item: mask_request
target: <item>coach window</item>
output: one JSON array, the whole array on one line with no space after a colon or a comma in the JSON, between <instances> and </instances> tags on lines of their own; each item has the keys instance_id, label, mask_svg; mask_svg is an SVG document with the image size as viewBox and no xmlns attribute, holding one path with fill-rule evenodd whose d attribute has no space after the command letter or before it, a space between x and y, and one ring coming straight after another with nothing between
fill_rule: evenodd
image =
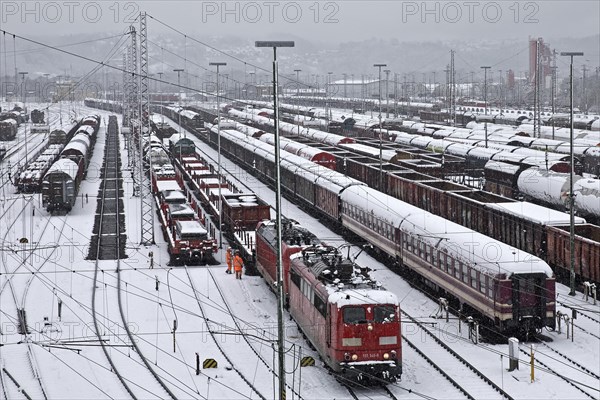
<instances>
[{"instance_id":1,"label":"coach window","mask_svg":"<svg viewBox=\"0 0 600 400\"><path fill-rule=\"evenodd\" d=\"M314 297L314 302L313 302L315 307L323 317L326 317L326 303L322 300L320 296L316 295Z\"/></svg>"},{"instance_id":2,"label":"coach window","mask_svg":"<svg viewBox=\"0 0 600 400\"><path fill-rule=\"evenodd\" d=\"M465 283L469 283L469 269L468 264L464 263L462 265L462 274L463 282Z\"/></svg>"},{"instance_id":3,"label":"coach window","mask_svg":"<svg viewBox=\"0 0 600 400\"><path fill-rule=\"evenodd\" d=\"M477 271L476 269L472 267L470 270L471 279L470 282L471 287L477 289L477 283L478 285L477 276Z\"/></svg>"},{"instance_id":4,"label":"coach window","mask_svg":"<svg viewBox=\"0 0 600 400\"><path fill-rule=\"evenodd\" d=\"M455 260L454 263L454 275L459 281L461 277L461 272L462 264L460 261Z\"/></svg>"},{"instance_id":5,"label":"coach window","mask_svg":"<svg viewBox=\"0 0 600 400\"><path fill-rule=\"evenodd\" d=\"M362 307L350 307L348 306L343 309L343 315L344 323L351 324L358 324L367 322L366 317L366 310Z\"/></svg>"},{"instance_id":6,"label":"coach window","mask_svg":"<svg viewBox=\"0 0 600 400\"><path fill-rule=\"evenodd\" d=\"M479 282L480 280L480 286L479 288L480 292L484 294L485 296L486 290L486 281L487 275L483 274L485 273L480 272L480 277Z\"/></svg>"},{"instance_id":7,"label":"coach window","mask_svg":"<svg viewBox=\"0 0 600 400\"><path fill-rule=\"evenodd\" d=\"M292 282L299 288L301 287L301 279L300 277L295 270L292 270L290 273L291 277L290 277Z\"/></svg>"}]
</instances>

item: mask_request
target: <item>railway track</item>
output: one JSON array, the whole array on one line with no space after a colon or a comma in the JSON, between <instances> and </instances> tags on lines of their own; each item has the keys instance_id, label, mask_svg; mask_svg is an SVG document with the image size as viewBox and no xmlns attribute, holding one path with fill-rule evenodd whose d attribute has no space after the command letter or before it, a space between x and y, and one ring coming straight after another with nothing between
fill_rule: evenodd
<instances>
[{"instance_id":1,"label":"railway track","mask_svg":"<svg viewBox=\"0 0 600 400\"><path fill-rule=\"evenodd\" d=\"M26 305L29 291L33 281L39 276L37 275L53 256L58 246L54 246L49 254L46 254L41 263L36 265L31 260L34 253L40 249L44 235L51 224L52 219L48 217L43 228L36 233L36 239L32 228L29 236L32 240L32 245L27 256L24 252L21 260L15 259L17 265L13 270L8 269L10 264L15 264L4 257L7 252L2 252L2 262L5 272L8 277L0 289L0 296L8 290L14 306L14 317L12 321L17 328L17 332L25 337L15 345L4 351L3 371L17 387L19 392L24 393L28 392L36 398L48 398L47 391L43 382L35 355L31 335L31 329L27 321ZM7 228L3 238L3 242L10 242L7 238L10 233L10 229L15 223L28 209L27 205L31 205L31 196L28 201L16 216ZM6 369L7 365L19 378L21 384L16 384L16 379ZM59 237L66 226L66 218L62 218L62 224L59 228ZM33 332L46 337L45 329L52 325L45 325L40 331ZM8 315L6 311L9 307L6 300L2 304L4 313ZM27 273L16 274L25 269ZM25 247L20 251L25 252ZM21 298L19 302L19 294L21 294ZM9 381L3 380L4 384ZM19 280L25 282L14 282Z\"/></svg>"},{"instance_id":2,"label":"railway track","mask_svg":"<svg viewBox=\"0 0 600 400\"><path fill-rule=\"evenodd\" d=\"M372 400L383 399L390 400L388 399L396 400L400 399L386 386L376 387L370 387L356 388L346 384L342 384L348 391L350 395L354 400L367 399Z\"/></svg>"},{"instance_id":3,"label":"railway track","mask_svg":"<svg viewBox=\"0 0 600 400\"><path fill-rule=\"evenodd\" d=\"M138 397L133 390L129 380L121 373L113 359L107 345L103 341L96 309L96 292L100 267L100 260L116 259L118 305L122 323L131 344L144 366L163 390L165 394L155 394L160 397L169 397L175 400L175 396L152 367L137 344L137 340L131 331L125 313L122 298L122 285L120 259L124 245L123 228L120 216L122 208L122 180L120 170L120 153L118 137L118 127L116 116L110 116L106 139L103 168L101 177L103 181L98 198L97 216L95 226L95 237L92 241L95 246L90 246L90 256L96 260L95 265L94 280L92 298L92 311L95 333L111 368L127 392L132 398L137 399ZM108 185L103 182L110 182L115 183ZM147 396L147 391L143 396Z\"/></svg>"},{"instance_id":4,"label":"railway track","mask_svg":"<svg viewBox=\"0 0 600 400\"><path fill-rule=\"evenodd\" d=\"M270 365L266 358L256 349L256 345L252 343L249 336L243 332L241 325L240 327L239 319L233 315L235 315L226 298L224 295L221 287L215 278L213 272L209 268L208 272L217 289L220 296L227 312L227 315L231 316L231 319L236 328L236 329L252 351L252 352L261 362L268 370L270 374L274 374L277 378L277 373L275 370L273 365ZM294 396L300 399L304 398L293 388L293 387L286 383L287 388L292 392Z\"/></svg>"},{"instance_id":5,"label":"railway track","mask_svg":"<svg viewBox=\"0 0 600 400\"><path fill-rule=\"evenodd\" d=\"M209 333L219 351L227 361L231 367L256 395L263 400L270 398L270 394L266 396L261 392L266 390L265 388L259 389L251 382L254 380L246 376L246 373L236 366L225 348L217 337L221 334L210 327L216 325L210 317L208 308L203 305L204 301L199 296L199 292L194 283L187 266L185 266L186 272L202 317ZM219 295L229 314L230 326L235 326L240 331L236 321L222 293L221 289L217 286L216 282L209 272L211 279L217 289ZM250 343L246 341L249 346L241 350L236 349L236 358L239 350L243 353L250 353L258 355ZM263 367L266 367L268 373L272 375L273 371L263 359L259 357ZM219 313L220 318L224 316L224 313Z\"/></svg>"},{"instance_id":6,"label":"railway track","mask_svg":"<svg viewBox=\"0 0 600 400\"><path fill-rule=\"evenodd\" d=\"M581 393L592 399L598 399L600 395L600 389L597 384L600 380L600 376L592 371L588 368L561 352L555 349L543 342L540 342L543 347L550 350L553 353L547 354L542 352L538 349L535 353L535 362L541 366L548 372L560 378ZM557 366L564 370L565 361L573 370L579 373L575 378L569 377L562 373L556 371ZM520 351L529 357L530 355L527 351L521 348ZM544 362L540 359L544 357ZM556 358L557 355L561 358Z\"/></svg>"},{"instance_id":7,"label":"railway track","mask_svg":"<svg viewBox=\"0 0 600 400\"><path fill-rule=\"evenodd\" d=\"M466 360L437 337L422 323L404 311L401 312L425 334L418 346L403 334L402 337L404 342L415 349L424 358L437 370L449 380L470 400L481 399L500 399L515 400L510 395L497 385L471 363Z\"/></svg>"}]
</instances>

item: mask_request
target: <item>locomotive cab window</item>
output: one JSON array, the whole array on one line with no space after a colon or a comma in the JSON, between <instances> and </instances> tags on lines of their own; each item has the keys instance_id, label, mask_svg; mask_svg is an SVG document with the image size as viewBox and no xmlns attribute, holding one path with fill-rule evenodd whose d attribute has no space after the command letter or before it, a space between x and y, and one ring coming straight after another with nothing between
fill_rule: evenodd
<instances>
[{"instance_id":1,"label":"locomotive cab window","mask_svg":"<svg viewBox=\"0 0 600 400\"><path fill-rule=\"evenodd\" d=\"M395 307L388 305L383 306L376 306L374 309L374 319L376 323L391 322L395 321Z\"/></svg>"},{"instance_id":2,"label":"locomotive cab window","mask_svg":"<svg viewBox=\"0 0 600 400\"><path fill-rule=\"evenodd\" d=\"M367 322L366 317L366 310L362 307L345 307L343 310L343 317L344 323L351 324L358 324Z\"/></svg>"}]
</instances>

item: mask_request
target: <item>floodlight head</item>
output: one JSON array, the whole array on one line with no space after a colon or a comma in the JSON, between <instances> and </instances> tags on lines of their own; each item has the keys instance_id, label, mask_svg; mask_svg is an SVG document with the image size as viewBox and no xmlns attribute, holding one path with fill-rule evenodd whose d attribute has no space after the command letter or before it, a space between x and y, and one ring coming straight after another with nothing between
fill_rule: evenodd
<instances>
[{"instance_id":1,"label":"floodlight head","mask_svg":"<svg viewBox=\"0 0 600 400\"><path fill-rule=\"evenodd\" d=\"M295 46L295 42L293 41L256 41L255 43L255 47L293 47Z\"/></svg>"}]
</instances>

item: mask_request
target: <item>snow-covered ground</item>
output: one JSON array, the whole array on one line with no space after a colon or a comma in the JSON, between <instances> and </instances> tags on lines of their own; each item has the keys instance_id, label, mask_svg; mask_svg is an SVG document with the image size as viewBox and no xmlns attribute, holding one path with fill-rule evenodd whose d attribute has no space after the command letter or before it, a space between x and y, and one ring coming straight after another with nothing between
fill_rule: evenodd
<instances>
[{"instance_id":1,"label":"snow-covered ground","mask_svg":"<svg viewBox=\"0 0 600 400\"><path fill-rule=\"evenodd\" d=\"M10 185L0 195L0 234L2 238L0 276L0 325L1 331L0 364L34 398L43 397L42 388L48 398L74 399L131 398L112 371L97 341L91 312L94 261L86 260L94 220L108 113L77 106L79 112L101 114L102 122L87 177L80 187L80 194L86 194L67 217L50 216L42 209L40 195L16 198L13 206L14 189ZM177 398L259 398L258 394L237 374L238 369L264 398L273 398L276 385L270 370L277 369L272 345L276 335L276 300L261 278L246 276L240 281L226 274L224 265L188 268L167 266L168 255L159 224L155 221L155 246L140 246L139 198L134 197L124 140L120 137L128 258L121 260L122 297L125 317L145 357ZM558 299L587 312L593 319L578 315L574 341L566 337L564 323L562 333L545 332L553 341L547 345L590 369L587 374L543 344L533 343L535 355L545 366L536 365L535 380L531 383L528 354L520 353L520 369L508 373L508 346L470 342L464 323L459 334L458 321L433 318L439 306L366 253L362 253L357 261L372 268L374 277L399 296L403 310L422 321L434 323L433 332L516 399L583 399L600 397L600 382L591 374L600 375L600 306L567 295L569 289L558 284ZM97 284L96 310L103 340L110 346L109 354L137 398L167 398L168 394L150 374L130 346L118 308L115 261L101 261ZM288 398L349 398L349 393L317 362L316 367L296 368L299 358L306 355L316 356L288 317L286 321L287 382L295 391L288 390ZM401 381L389 387L399 399L423 398L450 399L465 397L413 350L405 345L403 349L404 374ZM343 244L344 240L303 210L283 199L282 212L300 222L321 238L334 245ZM237 182L246 184L271 205L275 202L275 193L224 157L222 167ZM7 280L13 281L19 307L26 309L30 335L17 333L16 307ZM23 398L7 374L1 373L2 398ZM428 339L414 324L404 323L402 332L415 344ZM588 396L548 370L549 368L579 383ZM216 160L216 151L197 140L199 150ZM214 358L219 365L214 369L202 369L203 360ZM520 344L523 350L529 354L531 344ZM23 236L30 238L28 245L18 243ZM154 253L154 269L150 268L150 252ZM196 375L196 359L200 361L200 374ZM24 290L31 277L30 287L25 298ZM248 343L240 335L240 329L246 334ZM560 311L571 314L567 308L560 306ZM351 253L358 254L359 248L352 248ZM174 320L178 326L173 335Z\"/></svg>"}]
</instances>

